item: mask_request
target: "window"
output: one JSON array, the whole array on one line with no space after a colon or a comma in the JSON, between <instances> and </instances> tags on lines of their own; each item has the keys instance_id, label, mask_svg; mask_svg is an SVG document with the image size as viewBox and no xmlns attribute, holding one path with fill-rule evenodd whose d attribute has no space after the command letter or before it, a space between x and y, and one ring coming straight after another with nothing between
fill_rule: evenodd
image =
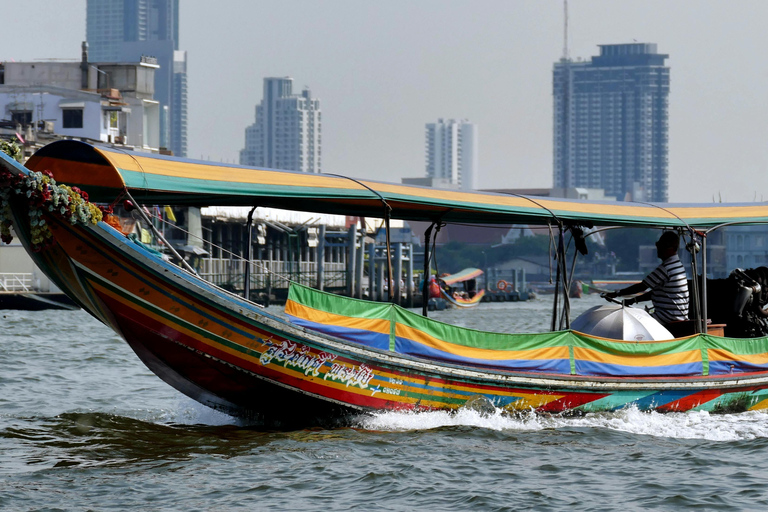
<instances>
[{"instance_id":1,"label":"window","mask_svg":"<svg viewBox=\"0 0 768 512\"><path fill-rule=\"evenodd\" d=\"M83 109L63 109L63 128L83 128Z\"/></svg>"},{"instance_id":2,"label":"window","mask_svg":"<svg viewBox=\"0 0 768 512\"><path fill-rule=\"evenodd\" d=\"M21 124L22 126L26 126L32 123L32 111L13 111L11 114L11 120L15 123Z\"/></svg>"}]
</instances>

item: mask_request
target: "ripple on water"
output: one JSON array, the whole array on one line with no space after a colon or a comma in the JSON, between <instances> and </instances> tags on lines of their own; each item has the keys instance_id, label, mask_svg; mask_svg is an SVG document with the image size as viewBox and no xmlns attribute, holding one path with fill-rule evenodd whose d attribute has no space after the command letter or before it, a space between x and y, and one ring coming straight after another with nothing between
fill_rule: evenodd
<instances>
[{"instance_id":1,"label":"ripple on water","mask_svg":"<svg viewBox=\"0 0 768 512\"><path fill-rule=\"evenodd\" d=\"M520 509L637 510L649 508L758 509L767 507L765 486L768 415L759 412L725 415L696 412L657 414L630 409L578 417L484 414L471 410L412 414L393 412L357 417L352 428L269 431L207 408L180 395L149 372L114 333L83 312L5 313L0 329L0 475L0 509L22 509L293 510L307 508L414 510ZM473 327L509 332L547 330L550 304L548 299L526 303L487 303L471 311L442 312L434 318ZM591 299L574 302L574 315L596 303Z\"/></svg>"}]
</instances>

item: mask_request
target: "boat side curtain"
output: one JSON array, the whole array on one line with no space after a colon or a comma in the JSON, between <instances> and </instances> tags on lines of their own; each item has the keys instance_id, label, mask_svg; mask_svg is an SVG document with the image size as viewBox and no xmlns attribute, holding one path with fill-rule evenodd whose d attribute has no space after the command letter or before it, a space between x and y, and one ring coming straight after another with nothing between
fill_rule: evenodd
<instances>
[{"instance_id":1,"label":"boat side curtain","mask_svg":"<svg viewBox=\"0 0 768 512\"><path fill-rule=\"evenodd\" d=\"M672 340L635 342L598 338L574 331L561 331L533 334L511 334L487 332L445 324L390 303L378 303L334 295L292 283L285 310L292 322L307 328L367 346L410 356L460 365L513 371L568 375L628 377L650 377L726 375L768 370L768 338L742 339L724 338L707 335L697 335Z\"/></svg>"},{"instance_id":2,"label":"boat side curtain","mask_svg":"<svg viewBox=\"0 0 768 512\"><path fill-rule=\"evenodd\" d=\"M710 375L716 375L762 371L768 370L768 337L750 339L724 338L707 335L701 335L706 341L708 371Z\"/></svg>"},{"instance_id":3,"label":"boat side curtain","mask_svg":"<svg viewBox=\"0 0 768 512\"><path fill-rule=\"evenodd\" d=\"M383 350L389 350L393 348L392 324L393 304L371 302L339 296L292 283L289 289L289 293L284 310L292 322L298 325L367 346Z\"/></svg>"},{"instance_id":4,"label":"boat side curtain","mask_svg":"<svg viewBox=\"0 0 768 512\"><path fill-rule=\"evenodd\" d=\"M662 341L641 342L616 340L592 337L573 331L573 349L574 373L578 375L605 376L619 376L623 377L634 376L650 377L663 376L688 376L705 375L704 355L703 338L698 336Z\"/></svg>"}]
</instances>

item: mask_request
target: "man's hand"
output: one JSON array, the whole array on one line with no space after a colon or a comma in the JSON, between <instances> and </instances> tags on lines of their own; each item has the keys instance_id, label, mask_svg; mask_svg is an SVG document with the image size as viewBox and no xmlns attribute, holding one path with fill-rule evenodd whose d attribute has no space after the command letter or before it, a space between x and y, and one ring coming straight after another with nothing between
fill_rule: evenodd
<instances>
[{"instance_id":1,"label":"man's hand","mask_svg":"<svg viewBox=\"0 0 768 512\"><path fill-rule=\"evenodd\" d=\"M602 297L608 300L613 299L614 299L619 296L619 292L617 291L613 291L609 292L606 292L602 294Z\"/></svg>"}]
</instances>

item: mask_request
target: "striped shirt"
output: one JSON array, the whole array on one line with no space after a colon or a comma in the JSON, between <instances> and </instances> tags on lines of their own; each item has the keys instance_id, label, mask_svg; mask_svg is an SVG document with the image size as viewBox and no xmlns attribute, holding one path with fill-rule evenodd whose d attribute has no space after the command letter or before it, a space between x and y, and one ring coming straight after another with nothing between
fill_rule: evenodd
<instances>
[{"instance_id":1,"label":"striped shirt","mask_svg":"<svg viewBox=\"0 0 768 512\"><path fill-rule=\"evenodd\" d=\"M653 317L663 323L688 319L689 297L687 279L684 267L676 254L665 260L643 280L643 284L652 290L651 297L654 307Z\"/></svg>"}]
</instances>

